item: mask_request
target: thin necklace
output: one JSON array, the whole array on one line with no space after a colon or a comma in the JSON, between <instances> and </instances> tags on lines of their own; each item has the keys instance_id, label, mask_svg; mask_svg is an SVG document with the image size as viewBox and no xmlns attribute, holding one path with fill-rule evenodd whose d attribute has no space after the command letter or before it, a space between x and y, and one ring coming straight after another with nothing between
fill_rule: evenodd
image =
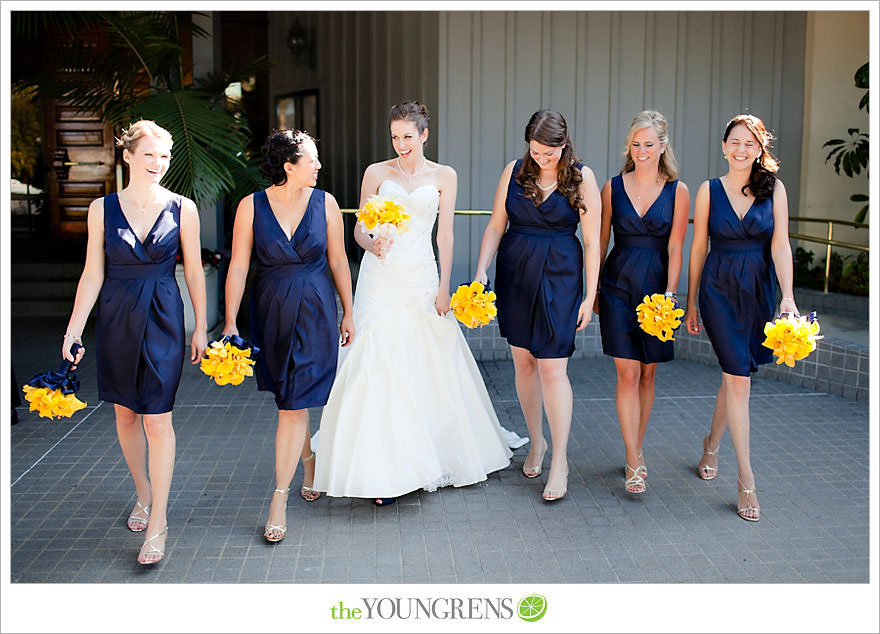
<instances>
[{"instance_id":1,"label":"thin necklace","mask_svg":"<svg viewBox=\"0 0 880 634\"><path fill-rule=\"evenodd\" d=\"M546 186L542 186L540 182L536 179L536 184L538 188L545 192L551 190L549 189L553 189L557 184L557 182L555 179L550 185Z\"/></svg>"},{"instance_id":2,"label":"thin necklace","mask_svg":"<svg viewBox=\"0 0 880 634\"><path fill-rule=\"evenodd\" d=\"M658 176L655 182L655 185L660 184L662 180L660 176ZM642 196L641 194L636 194L636 198L637 202L641 200Z\"/></svg>"},{"instance_id":3,"label":"thin necklace","mask_svg":"<svg viewBox=\"0 0 880 634\"><path fill-rule=\"evenodd\" d=\"M426 161L427 160L422 156L422 162L416 169L410 177L402 168L400 162L400 157L398 157L396 163L399 170L410 183L412 182L412 178L414 178L417 174Z\"/></svg>"}]
</instances>

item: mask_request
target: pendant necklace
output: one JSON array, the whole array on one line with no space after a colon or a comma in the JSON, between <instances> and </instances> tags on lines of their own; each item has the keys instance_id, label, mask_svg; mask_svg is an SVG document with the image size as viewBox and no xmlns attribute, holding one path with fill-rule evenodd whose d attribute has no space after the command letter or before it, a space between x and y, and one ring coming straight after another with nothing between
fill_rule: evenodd
<instances>
[{"instance_id":1,"label":"pendant necklace","mask_svg":"<svg viewBox=\"0 0 880 634\"><path fill-rule=\"evenodd\" d=\"M423 156L422 159L422 163L414 171L412 176L408 175L402 168L400 162L400 157L398 157L396 163L399 170L402 173L409 183L412 183L412 179L416 176L419 171L424 164L426 160Z\"/></svg>"}]
</instances>

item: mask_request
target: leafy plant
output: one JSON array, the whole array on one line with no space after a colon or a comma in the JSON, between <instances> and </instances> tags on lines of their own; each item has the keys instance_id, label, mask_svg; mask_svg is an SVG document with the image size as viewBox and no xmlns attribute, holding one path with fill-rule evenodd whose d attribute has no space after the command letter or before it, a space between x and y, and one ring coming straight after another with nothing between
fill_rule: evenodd
<instances>
[{"instance_id":1,"label":"leafy plant","mask_svg":"<svg viewBox=\"0 0 880 634\"><path fill-rule=\"evenodd\" d=\"M832 139L823 144L823 147L830 148L825 160L826 164L833 159L833 168L838 175L843 168L844 173L851 178L860 173L863 168L867 171L869 160L869 134L861 132L859 128L848 128L847 139ZM856 72L854 76L855 87L866 90L859 102L859 110L869 111L869 63L865 62ZM867 194L852 194L849 199L853 202L864 204L855 215L854 220L859 223L864 221L869 208L868 202L869 198Z\"/></svg>"},{"instance_id":2,"label":"leafy plant","mask_svg":"<svg viewBox=\"0 0 880 634\"><path fill-rule=\"evenodd\" d=\"M35 88L42 99L63 99L79 110L101 112L104 119L119 128L139 119L152 119L170 131L174 141L171 167L162 184L173 190L203 203L208 203L236 189L252 191L263 186L253 159L247 152L250 130L244 113L222 90L235 78L228 75L212 77L228 80L222 87L211 81L197 83L188 79L192 69L185 66L185 49L180 40L182 32L203 38L207 33L192 21L193 12L121 11L113 12L13 12L14 31L19 38L37 38L47 46L54 68L65 71L36 73L13 86L16 93ZM97 47L76 33L103 33L109 43L106 47ZM268 68L268 61L262 59L246 70L250 75L256 67Z\"/></svg>"},{"instance_id":3,"label":"leafy plant","mask_svg":"<svg viewBox=\"0 0 880 634\"><path fill-rule=\"evenodd\" d=\"M869 292L869 261L868 252L860 252L856 255L842 256L832 251L829 272L829 291L866 296ZM825 258L813 266L814 253L801 247L797 247L793 256L794 264L794 280L795 286L819 290L824 290Z\"/></svg>"}]
</instances>

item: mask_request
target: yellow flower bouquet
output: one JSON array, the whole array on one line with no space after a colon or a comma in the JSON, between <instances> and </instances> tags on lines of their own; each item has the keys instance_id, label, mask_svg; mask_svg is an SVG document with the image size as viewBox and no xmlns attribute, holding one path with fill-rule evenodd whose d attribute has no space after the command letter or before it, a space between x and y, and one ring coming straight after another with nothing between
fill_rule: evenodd
<instances>
[{"instance_id":1,"label":"yellow flower bouquet","mask_svg":"<svg viewBox=\"0 0 880 634\"><path fill-rule=\"evenodd\" d=\"M246 377L254 375L253 366L255 362L251 357L252 351L255 355L260 349L253 346L237 335L226 335L218 341L212 341L201 361L200 368L203 372L214 380L217 385L240 385Z\"/></svg>"},{"instance_id":2,"label":"yellow flower bouquet","mask_svg":"<svg viewBox=\"0 0 880 634\"><path fill-rule=\"evenodd\" d=\"M798 316L787 313L779 316L772 322L767 322L764 327L765 340L762 345L773 350L773 354L777 357L776 361L777 365L784 363L790 367L794 367L796 361L806 358L816 347L816 340L824 338L819 334L820 326L815 311L806 316Z\"/></svg>"},{"instance_id":3,"label":"yellow flower bouquet","mask_svg":"<svg viewBox=\"0 0 880 634\"><path fill-rule=\"evenodd\" d=\"M29 411L35 411L42 417L51 419L60 418L69 418L76 412L86 407L87 403L79 400L75 394L80 385L76 372L71 369L72 363L64 359L59 370L55 371L50 371L36 375L22 387L26 400L30 405ZM70 352L75 356L80 347L79 343L74 343Z\"/></svg>"},{"instance_id":4,"label":"yellow flower bouquet","mask_svg":"<svg viewBox=\"0 0 880 634\"><path fill-rule=\"evenodd\" d=\"M450 300L450 307L457 319L468 328L480 327L489 323L497 315L497 309L494 303L496 295L491 289L475 281L469 284L461 284L455 291Z\"/></svg>"},{"instance_id":5,"label":"yellow flower bouquet","mask_svg":"<svg viewBox=\"0 0 880 634\"><path fill-rule=\"evenodd\" d=\"M659 293L645 295L642 302L636 308L637 317L641 329L648 334L656 337L663 342L674 340L673 332L681 326L684 313L673 297L669 297Z\"/></svg>"},{"instance_id":6,"label":"yellow flower bouquet","mask_svg":"<svg viewBox=\"0 0 880 634\"><path fill-rule=\"evenodd\" d=\"M382 198L378 196L372 196L357 213L358 220L369 232L377 234L386 238L396 234L405 233L409 228L410 215L406 213L403 206L389 199Z\"/></svg>"}]
</instances>

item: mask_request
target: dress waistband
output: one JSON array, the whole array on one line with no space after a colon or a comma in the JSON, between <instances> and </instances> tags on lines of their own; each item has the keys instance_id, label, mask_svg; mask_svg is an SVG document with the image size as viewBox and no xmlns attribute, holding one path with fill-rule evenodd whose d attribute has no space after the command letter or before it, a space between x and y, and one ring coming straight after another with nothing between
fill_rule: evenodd
<instances>
[{"instance_id":1,"label":"dress waistband","mask_svg":"<svg viewBox=\"0 0 880 634\"><path fill-rule=\"evenodd\" d=\"M710 242L711 249L715 250L730 251L758 251L766 248L769 241L765 240L749 240L712 238Z\"/></svg>"},{"instance_id":2,"label":"dress waistband","mask_svg":"<svg viewBox=\"0 0 880 634\"><path fill-rule=\"evenodd\" d=\"M552 238L574 236L576 231L576 224L568 229L552 229L521 225L515 225L511 224L508 231L512 233L517 233L526 235Z\"/></svg>"},{"instance_id":3,"label":"dress waistband","mask_svg":"<svg viewBox=\"0 0 880 634\"><path fill-rule=\"evenodd\" d=\"M327 266L322 262L292 262L288 263L269 266L258 265L257 270L257 275L263 278L270 279L276 279L315 274L326 275Z\"/></svg>"},{"instance_id":4,"label":"dress waistband","mask_svg":"<svg viewBox=\"0 0 880 634\"><path fill-rule=\"evenodd\" d=\"M614 246L659 249L666 249L668 246L668 237L661 237L645 235L615 235L614 240Z\"/></svg>"},{"instance_id":5,"label":"dress waistband","mask_svg":"<svg viewBox=\"0 0 880 634\"><path fill-rule=\"evenodd\" d=\"M175 272L175 261L166 261L168 262L133 264L122 264L106 263L106 279L132 279L155 278L174 278Z\"/></svg>"}]
</instances>

